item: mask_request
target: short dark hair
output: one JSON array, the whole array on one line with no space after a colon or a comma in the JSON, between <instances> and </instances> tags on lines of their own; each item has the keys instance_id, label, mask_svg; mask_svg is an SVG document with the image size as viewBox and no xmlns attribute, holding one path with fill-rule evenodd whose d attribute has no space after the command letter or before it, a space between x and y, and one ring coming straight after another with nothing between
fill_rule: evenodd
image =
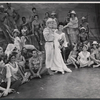
<instances>
[{"instance_id":1,"label":"short dark hair","mask_svg":"<svg viewBox=\"0 0 100 100\"><path fill-rule=\"evenodd\" d=\"M63 22L59 22L58 26L62 25L63 27L64 25L64 23Z\"/></svg>"},{"instance_id":2,"label":"short dark hair","mask_svg":"<svg viewBox=\"0 0 100 100\"><path fill-rule=\"evenodd\" d=\"M25 18L26 20L26 17L22 17L22 19Z\"/></svg>"},{"instance_id":3,"label":"short dark hair","mask_svg":"<svg viewBox=\"0 0 100 100\"><path fill-rule=\"evenodd\" d=\"M16 57L17 52L13 52L9 55L8 62L12 61L11 60L11 59L13 56Z\"/></svg>"},{"instance_id":4,"label":"short dark hair","mask_svg":"<svg viewBox=\"0 0 100 100\"><path fill-rule=\"evenodd\" d=\"M47 14L50 16L49 12L45 12L45 16Z\"/></svg>"},{"instance_id":5,"label":"short dark hair","mask_svg":"<svg viewBox=\"0 0 100 100\"><path fill-rule=\"evenodd\" d=\"M34 18L37 16L39 19L39 16L37 15L35 15Z\"/></svg>"},{"instance_id":6,"label":"short dark hair","mask_svg":"<svg viewBox=\"0 0 100 100\"><path fill-rule=\"evenodd\" d=\"M37 9L34 7L33 6L32 11Z\"/></svg>"}]
</instances>

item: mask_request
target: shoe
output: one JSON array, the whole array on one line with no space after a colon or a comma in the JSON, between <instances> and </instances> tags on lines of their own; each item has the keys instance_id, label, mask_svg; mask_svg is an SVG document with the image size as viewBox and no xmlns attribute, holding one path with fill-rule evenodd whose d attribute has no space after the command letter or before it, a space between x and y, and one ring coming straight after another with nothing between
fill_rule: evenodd
<instances>
[{"instance_id":1,"label":"shoe","mask_svg":"<svg viewBox=\"0 0 100 100\"><path fill-rule=\"evenodd\" d=\"M72 71L72 69L71 71L68 67L66 71L67 72L71 73Z\"/></svg>"}]
</instances>

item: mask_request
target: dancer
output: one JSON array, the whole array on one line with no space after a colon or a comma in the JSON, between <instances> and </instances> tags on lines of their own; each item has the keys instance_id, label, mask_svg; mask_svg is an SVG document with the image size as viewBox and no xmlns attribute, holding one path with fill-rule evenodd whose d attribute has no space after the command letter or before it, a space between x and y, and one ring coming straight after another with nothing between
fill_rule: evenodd
<instances>
[{"instance_id":1,"label":"dancer","mask_svg":"<svg viewBox=\"0 0 100 100\"><path fill-rule=\"evenodd\" d=\"M47 12L46 11L45 16L43 20L43 28L46 28L46 22L48 19L49 18L50 18L49 12Z\"/></svg>"},{"instance_id":2,"label":"dancer","mask_svg":"<svg viewBox=\"0 0 100 100\"><path fill-rule=\"evenodd\" d=\"M27 39L26 41L27 37L27 29L28 28L24 27L23 28L21 31L22 34L21 39L21 45L22 49L24 46L26 49L30 49L31 50L36 49L34 45L28 44L26 43Z\"/></svg>"},{"instance_id":3,"label":"dancer","mask_svg":"<svg viewBox=\"0 0 100 100\"><path fill-rule=\"evenodd\" d=\"M54 49L53 47L54 51L53 56L54 54L53 59L53 63L51 69L52 70L56 72L58 72L58 71L62 73L63 75L64 73L65 72L72 72L66 65L64 62L64 61L61 54L61 49L64 45L65 42L64 39L65 38L63 34L61 33L63 32L59 32L58 30L54 32ZM64 44L63 42L64 40ZM66 45L67 45L67 44L66 43Z\"/></svg>"},{"instance_id":4,"label":"dancer","mask_svg":"<svg viewBox=\"0 0 100 100\"><path fill-rule=\"evenodd\" d=\"M67 60L67 65L73 64L77 70L78 67L77 66L77 61L78 51L77 46L76 44L73 48L73 49L70 53Z\"/></svg>"},{"instance_id":5,"label":"dancer","mask_svg":"<svg viewBox=\"0 0 100 100\"><path fill-rule=\"evenodd\" d=\"M78 41L77 42L78 38L78 19L76 15L76 12L75 11L71 11L70 16L70 20L68 24L64 26L65 29L66 27L69 35L70 35L71 43L74 44L72 43L77 43Z\"/></svg>"},{"instance_id":6,"label":"dancer","mask_svg":"<svg viewBox=\"0 0 100 100\"><path fill-rule=\"evenodd\" d=\"M90 52L86 51L88 50L88 46L86 44L85 46L84 44L83 49L79 54L78 58L78 62L80 66L80 67L84 67L88 66L89 67L92 63L90 59Z\"/></svg>"},{"instance_id":7,"label":"dancer","mask_svg":"<svg viewBox=\"0 0 100 100\"><path fill-rule=\"evenodd\" d=\"M42 51L40 55L35 49L32 51L32 56L29 60L29 69L32 75L31 74L31 79L37 77L41 78L41 74L42 75L48 70L44 67L43 66L43 60Z\"/></svg>"}]
</instances>

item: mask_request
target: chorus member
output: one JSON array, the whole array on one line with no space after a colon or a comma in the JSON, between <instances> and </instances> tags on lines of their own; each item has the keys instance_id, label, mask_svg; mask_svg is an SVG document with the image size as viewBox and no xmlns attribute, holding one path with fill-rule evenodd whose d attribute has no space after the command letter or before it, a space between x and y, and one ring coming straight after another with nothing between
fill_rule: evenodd
<instances>
[{"instance_id":1,"label":"chorus member","mask_svg":"<svg viewBox=\"0 0 100 100\"><path fill-rule=\"evenodd\" d=\"M17 62L16 64L15 62L16 58L15 55L11 54L9 57L9 63L5 65L6 67L6 79L7 79L6 83L2 83L6 85L6 88L3 93L3 96L7 96L9 92L10 87L11 88L17 91L20 85L21 85L21 81L17 75L19 69L18 68Z\"/></svg>"},{"instance_id":2,"label":"chorus member","mask_svg":"<svg viewBox=\"0 0 100 100\"><path fill-rule=\"evenodd\" d=\"M1 57L0 59L0 97L4 95L4 93L3 95L4 91L6 91L7 86L7 82L6 79L7 81L6 76L6 69L5 64L2 59ZM9 88L8 90L8 94L9 93L13 92L14 88L13 89ZM5 94L5 96L6 96L6 95Z\"/></svg>"},{"instance_id":3,"label":"chorus member","mask_svg":"<svg viewBox=\"0 0 100 100\"><path fill-rule=\"evenodd\" d=\"M78 55L78 62L80 66L80 67L84 67L88 66L88 68L91 64L90 56L90 52L87 51L88 49L87 45L85 45L84 44L83 49Z\"/></svg>"},{"instance_id":4,"label":"chorus member","mask_svg":"<svg viewBox=\"0 0 100 100\"><path fill-rule=\"evenodd\" d=\"M22 35L21 38L21 45L22 49L24 47L27 49L31 49L29 50L36 49L35 46L28 43L27 42L27 37L28 39L27 34L27 29L28 28L24 27L23 28L21 31Z\"/></svg>"},{"instance_id":5,"label":"chorus member","mask_svg":"<svg viewBox=\"0 0 100 100\"><path fill-rule=\"evenodd\" d=\"M83 42L88 41L88 35L85 28L83 27L81 27L80 30L79 38L80 42L85 43Z\"/></svg>"},{"instance_id":6,"label":"chorus member","mask_svg":"<svg viewBox=\"0 0 100 100\"><path fill-rule=\"evenodd\" d=\"M93 62L93 67L96 68L94 67L99 67L100 65L100 45L97 49L93 50L91 54L91 58Z\"/></svg>"},{"instance_id":7,"label":"chorus member","mask_svg":"<svg viewBox=\"0 0 100 100\"><path fill-rule=\"evenodd\" d=\"M81 19L81 22L80 27L84 27L86 29L86 33L87 33L89 39L89 23L87 21L86 17L83 16Z\"/></svg>"},{"instance_id":8,"label":"chorus member","mask_svg":"<svg viewBox=\"0 0 100 100\"><path fill-rule=\"evenodd\" d=\"M75 11L71 11L70 16L70 20L68 24L63 27L66 28L67 28L68 33L70 37L72 45L74 43L76 43L78 42L78 19L76 15L76 12Z\"/></svg>"},{"instance_id":9,"label":"chorus member","mask_svg":"<svg viewBox=\"0 0 100 100\"><path fill-rule=\"evenodd\" d=\"M46 11L45 16L43 20L43 28L46 28L46 22L48 19L49 18L50 18L49 12L47 12Z\"/></svg>"},{"instance_id":10,"label":"chorus member","mask_svg":"<svg viewBox=\"0 0 100 100\"><path fill-rule=\"evenodd\" d=\"M36 39L38 43L40 51L41 50L42 38L42 34L43 36L42 31L43 29L41 21L39 20L39 16L37 15L34 16L34 21L32 23L32 32L36 38Z\"/></svg>"},{"instance_id":11,"label":"chorus member","mask_svg":"<svg viewBox=\"0 0 100 100\"><path fill-rule=\"evenodd\" d=\"M32 14L29 18L30 22L32 23L34 20L34 16L37 15L38 15L37 9L34 7L32 9Z\"/></svg>"},{"instance_id":12,"label":"chorus member","mask_svg":"<svg viewBox=\"0 0 100 100\"><path fill-rule=\"evenodd\" d=\"M41 78L41 75L45 73L44 72L48 71L47 70L44 66L43 68L43 62L42 51L40 55L36 50L33 50L32 52L32 56L29 60L29 67L31 74L31 78L37 77Z\"/></svg>"},{"instance_id":13,"label":"chorus member","mask_svg":"<svg viewBox=\"0 0 100 100\"><path fill-rule=\"evenodd\" d=\"M6 11L8 16L7 17L8 21L7 19L7 25L8 25L13 32L12 28L13 29L17 28L17 26L13 17L14 17L14 13L17 13L15 9L11 6L11 3L7 3L7 7Z\"/></svg>"},{"instance_id":14,"label":"chorus member","mask_svg":"<svg viewBox=\"0 0 100 100\"><path fill-rule=\"evenodd\" d=\"M73 48L73 50L71 51L67 60L67 65L73 64L77 70L78 67L77 64L78 51L77 45L76 44Z\"/></svg>"},{"instance_id":15,"label":"chorus member","mask_svg":"<svg viewBox=\"0 0 100 100\"><path fill-rule=\"evenodd\" d=\"M24 28L22 27L27 27L27 31L28 29L27 34L27 35L31 34L31 29L29 24L26 20L26 17L22 17L22 22L20 26L20 31Z\"/></svg>"}]
</instances>

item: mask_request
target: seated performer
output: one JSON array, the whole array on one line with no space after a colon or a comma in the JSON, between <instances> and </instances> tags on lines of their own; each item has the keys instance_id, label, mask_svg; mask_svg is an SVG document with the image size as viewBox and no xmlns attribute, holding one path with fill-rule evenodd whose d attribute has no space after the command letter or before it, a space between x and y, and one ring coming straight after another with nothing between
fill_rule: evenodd
<instances>
[{"instance_id":1,"label":"seated performer","mask_svg":"<svg viewBox=\"0 0 100 100\"><path fill-rule=\"evenodd\" d=\"M41 78L41 75L44 74L45 70L46 71L48 70L44 67L43 66L43 59L40 53L40 56L36 50L33 50L32 52L32 56L29 60L29 67L31 74L31 78L37 77Z\"/></svg>"},{"instance_id":2,"label":"seated performer","mask_svg":"<svg viewBox=\"0 0 100 100\"><path fill-rule=\"evenodd\" d=\"M9 63L5 65L3 64L2 62L3 66L5 66L6 70L5 76L5 80L2 82L0 86L4 88L1 89L3 90L2 94L3 96L7 96L9 92L11 92L13 90L17 91L18 87L21 85L22 81L20 80L20 76L19 78L17 74L19 69L17 63L15 63L15 55L12 54L10 55L8 61L9 59Z\"/></svg>"},{"instance_id":3,"label":"seated performer","mask_svg":"<svg viewBox=\"0 0 100 100\"><path fill-rule=\"evenodd\" d=\"M74 65L76 69L78 68L76 64L77 63L77 59L78 53L77 46L76 44L73 48L73 50L71 51L67 60L67 65L72 64Z\"/></svg>"},{"instance_id":4,"label":"seated performer","mask_svg":"<svg viewBox=\"0 0 100 100\"><path fill-rule=\"evenodd\" d=\"M84 45L83 48L83 50L79 53L78 58L78 63L80 66L81 67L86 67L86 66L90 67L91 63L92 65L90 58L90 52L87 51L88 49L87 45Z\"/></svg>"},{"instance_id":5,"label":"seated performer","mask_svg":"<svg viewBox=\"0 0 100 100\"><path fill-rule=\"evenodd\" d=\"M91 58L93 62L93 68L98 67L100 66L100 45L97 50L94 50L91 54Z\"/></svg>"}]
</instances>

